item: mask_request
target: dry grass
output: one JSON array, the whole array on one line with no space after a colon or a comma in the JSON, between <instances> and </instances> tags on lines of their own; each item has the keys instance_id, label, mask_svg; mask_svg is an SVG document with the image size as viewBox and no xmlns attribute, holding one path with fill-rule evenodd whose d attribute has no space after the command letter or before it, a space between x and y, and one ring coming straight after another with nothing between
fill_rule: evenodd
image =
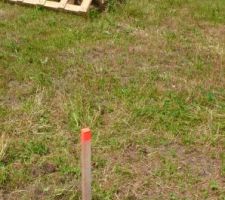
<instances>
[{"instance_id":1,"label":"dry grass","mask_svg":"<svg viewBox=\"0 0 225 200\"><path fill-rule=\"evenodd\" d=\"M4 158L7 148L8 144L8 140L6 138L5 134L2 134L0 142L0 160L1 162Z\"/></svg>"}]
</instances>

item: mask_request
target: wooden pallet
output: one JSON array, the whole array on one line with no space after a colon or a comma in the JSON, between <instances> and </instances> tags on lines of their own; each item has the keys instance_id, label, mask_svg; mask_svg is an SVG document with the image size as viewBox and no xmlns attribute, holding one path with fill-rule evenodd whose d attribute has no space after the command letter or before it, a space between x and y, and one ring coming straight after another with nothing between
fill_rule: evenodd
<instances>
[{"instance_id":1,"label":"wooden pallet","mask_svg":"<svg viewBox=\"0 0 225 200\"><path fill-rule=\"evenodd\" d=\"M70 4L71 0L60 0L60 2L44 0L8 0L11 2L27 4L32 5L41 6L54 9L61 9L66 11L82 13L86 13L88 10L91 4L92 0L83 0L81 4L82 5L76 5L71 3Z\"/></svg>"}]
</instances>

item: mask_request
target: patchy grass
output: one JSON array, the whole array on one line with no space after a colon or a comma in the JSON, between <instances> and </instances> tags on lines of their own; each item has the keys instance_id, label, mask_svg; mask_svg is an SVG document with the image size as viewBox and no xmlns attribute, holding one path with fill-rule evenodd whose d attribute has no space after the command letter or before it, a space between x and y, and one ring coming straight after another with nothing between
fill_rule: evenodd
<instances>
[{"instance_id":1,"label":"patchy grass","mask_svg":"<svg viewBox=\"0 0 225 200\"><path fill-rule=\"evenodd\" d=\"M89 126L93 131L93 199L141 199L225 199L225 41L225 5L223 0L194 0L144 0L138 1L130 0L115 9L115 1L111 1L109 12L101 13L92 10L86 18L39 8L29 8L0 2L0 128L1 132L0 143L0 198L9 199L80 199L80 189L79 132L82 127Z\"/></svg>"}]
</instances>

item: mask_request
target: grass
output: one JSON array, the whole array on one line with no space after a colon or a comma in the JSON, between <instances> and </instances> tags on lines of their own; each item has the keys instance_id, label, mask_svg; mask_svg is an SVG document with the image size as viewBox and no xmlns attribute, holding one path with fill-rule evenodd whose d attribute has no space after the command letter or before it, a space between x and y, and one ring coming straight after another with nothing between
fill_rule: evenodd
<instances>
[{"instance_id":1,"label":"grass","mask_svg":"<svg viewBox=\"0 0 225 200\"><path fill-rule=\"evenodd\" d=\"M225 199L225 154L225 42L224 38L225 22L225 6L223 0L194 0L144 0L138 1L130 0L116 7L115 1L111 1L108 12L99 13L93 9L86 17L75 16L71 14L56 12L40 8L18 6L0 2L0 128L1 132L0 143L0 198L9 199L80 199L80 161L79 132L82 127L89 126L93 132L93 199L122 199L126 200L139 199Z\"/></svg>"}]
</instances>

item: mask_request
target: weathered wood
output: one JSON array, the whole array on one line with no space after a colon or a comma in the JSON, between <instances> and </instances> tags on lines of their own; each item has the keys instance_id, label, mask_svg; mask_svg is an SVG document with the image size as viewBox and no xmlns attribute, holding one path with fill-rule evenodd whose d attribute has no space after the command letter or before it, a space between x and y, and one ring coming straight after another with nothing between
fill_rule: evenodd
<instances>
[{"instance_id":1,"label":"weathered wood","mask_svg":"<svg viewBox=\"0 0 225 200\"><path fill-rule=\"evenodd\" d=\"M88 8L89 8L92 1L93 0L84 0L81 5L82 10L85 12L87 12Z\"/></svg>"},{"instance_id":2,"label":"weathered wood","mask_svg":"<svg viewBox=\"0 0 225 200\"><path fill-rule=\"evenodd\" d=\"M38 5L49 8L56 9L61 9L72 12L79 12L83 13L87 12L92 2L92 0L83 0L81 3L80 0L60 0L59 2L55 1L41 0L8 0L11 2L21 3L33 5Z\"/></svg>"}]
</instances>

